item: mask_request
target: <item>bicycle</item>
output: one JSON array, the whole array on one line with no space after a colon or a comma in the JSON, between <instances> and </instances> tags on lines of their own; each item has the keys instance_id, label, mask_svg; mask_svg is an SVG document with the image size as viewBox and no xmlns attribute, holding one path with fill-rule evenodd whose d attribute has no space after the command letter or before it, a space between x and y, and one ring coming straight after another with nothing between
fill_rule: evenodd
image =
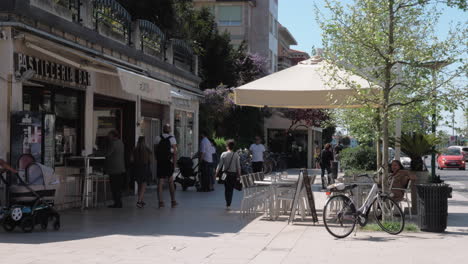
<instances>
[{"instance_id":1,"label":"bicycle","mask_svg":"<svg viewBox=\"0 0 468 264\"><path fill-rule=\"evenodd\" d=\"M357 209L353 200L344 194L338 194L330 197L325 206L323 212L323 220L326 230L333 236L337 238L344 238L350 235L355 228L357 222L362 227L367 225L369 218L369 214L372 208L374 218L378 225L386 232L393 235L397 235L403 231L405 223L404 213L395 201L391 199L389 194L384 193L380 191L378 185L373 178L366 174L357 177L367 177L374 182L370 191L365 201L361 207ZM358 186L357 184L347 185L340 183L332 187L331 191L342 191L340 192L350 191Z\"/></svg>"}]
</instances>

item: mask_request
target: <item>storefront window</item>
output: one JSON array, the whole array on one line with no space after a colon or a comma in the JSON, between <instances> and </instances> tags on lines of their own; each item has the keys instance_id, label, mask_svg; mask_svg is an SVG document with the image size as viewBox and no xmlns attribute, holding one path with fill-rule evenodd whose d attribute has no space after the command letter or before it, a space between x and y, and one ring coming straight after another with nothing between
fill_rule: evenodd
<instances>
[{"instance_id":1,"label":"storefront window","mask_svg":"<svg viewBox=\"0 0 468 264\"><path fill-rule=\"evenodd\" d=\"M82 92L62 87L48 85L45 87L33 87L25 86L23 90L23 110L28 111L45 112L55 114L55 135L54 139L55 147L55 166L59 166L64 165L65 157L74 155L78 155L82 146L82 132L83 116L82 111L83 101L83 96Z\"/></svg>"},{"instance_id":2,"label":"storefront window","mask_svg":"<svg viewBox=\"0 0 468 264\"><path fill-rule=\"evenodd\" d=\"M188 112L179 110L175 110L174 121L174 135L176 138L178 145L179 152L179 156L185 156L189 157L193 155L195 151L194 146L194 115L192 112Z\"/></svg>"},{"instance_id":3,"label":"storefront window","mask_svg":"<svg viewBox=\"0 0 468 264\"><path fill-rule=\"evenodd\" d=\"M122 110L117 108L113 109L95 109L94 114L94 121L95 123L93 127L96 128L95 135L95 139L96 139L95 143L98 150L103 150L107 148L107 142L108 144L107 136L110 131L115 130L121 132L122 114Z\"/></svg>"}]
</instances>

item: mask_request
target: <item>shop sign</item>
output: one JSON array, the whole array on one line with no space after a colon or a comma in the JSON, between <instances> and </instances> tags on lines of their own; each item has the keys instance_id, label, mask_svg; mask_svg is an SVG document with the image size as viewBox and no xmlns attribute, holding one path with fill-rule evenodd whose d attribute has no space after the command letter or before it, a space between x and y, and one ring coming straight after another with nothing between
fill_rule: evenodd
<instances>
[{"instance_id":1,"label":"shop sign","mask_svg":"<svg viewBox=\"0 0 468 264\"><path fill-rule=\"evenodd\" d=\"M190 108L190 101L188 100L173 97L173 102L175 106L185 108Z\"/></svg>"},{"instance_id":2,"label":"shop sign","mask_svg":"<svg viewBox=\"0 0 468 264\"><path fill-rule=\"evenodd\" d=\"M90 74L86 71L78 69L72 67L57 63L41 59L31 56L20 53L15 53L14 56L15 67L15 71L21 74L28 70L32 70L35 72L35 76L54 81L64 82L66 83L83 86L90 86Z\"/></svg>"}]
</instances>

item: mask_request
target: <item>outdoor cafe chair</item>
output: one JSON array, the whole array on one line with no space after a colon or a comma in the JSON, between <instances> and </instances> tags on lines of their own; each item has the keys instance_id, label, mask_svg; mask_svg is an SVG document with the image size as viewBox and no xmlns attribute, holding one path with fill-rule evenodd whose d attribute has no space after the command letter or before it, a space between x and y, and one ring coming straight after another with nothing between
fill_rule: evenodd
<instances>
[{"instance_id":1,"label":"outdoor cafe chair","mask_svg":"<svg viewBox=\"0 0 468 264\"><path fill-rule=\"evenodd\" d=\"M396 190L403 191L404 193L403 199L399 201L397 201L401 209L403 204L406 203L406 206L408 209L410 217L411 220L412 218L412 210L411 205L412 203L410 198L411 196L411 190L412 184L411 186L412 181L410 179L408 182L406 188L399 188L393 187L393 181L392 179L389 189L392 190Z\"/></svg>"}]
</instances>

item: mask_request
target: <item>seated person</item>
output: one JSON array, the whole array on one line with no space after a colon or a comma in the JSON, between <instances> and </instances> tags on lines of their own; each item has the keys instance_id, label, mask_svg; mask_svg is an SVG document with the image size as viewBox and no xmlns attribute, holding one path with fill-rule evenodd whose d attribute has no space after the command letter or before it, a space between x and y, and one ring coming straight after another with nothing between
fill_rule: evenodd
<instances>
[{"instance_id":1,"label":"seated person","mask_svg":"<svg viewBox=\"0 0 468 264\"><path fill-rule=\"evenodd\" d=\"M402 189L406 189L408 184L409 180L415 180L414 175L410 174L410 172L406 170L404 170L404 168L400 161L394 159L391 163L391 174L389 177L389 184L392 188L391 191L393 195L393 200L397 202L403 200L404 196L404 190ZM398 189L393 189L396 188Z\"/></svg>"}]
</instances>

